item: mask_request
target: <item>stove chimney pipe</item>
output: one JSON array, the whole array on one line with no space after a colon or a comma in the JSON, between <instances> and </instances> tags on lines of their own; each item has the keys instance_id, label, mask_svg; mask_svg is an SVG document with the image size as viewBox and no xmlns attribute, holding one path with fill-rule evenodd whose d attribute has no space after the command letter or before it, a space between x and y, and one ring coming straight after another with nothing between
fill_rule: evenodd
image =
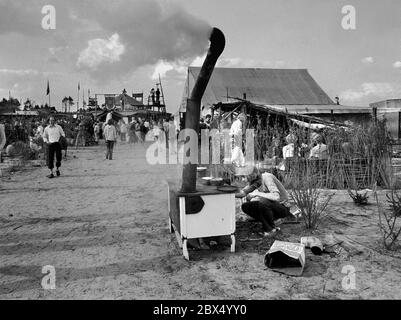
<instances>
[{"instance_id":1,"label":"stove chimney pipe","mask_svg":"<svg viewBox=\"0 0 401 320\"><path fill-rule=\"evenodd\" d=\"M199 132L200 109L201 100L206 88L214 69L217 60L225 48L225 37L221 30L217 28L213 28L209 39L210 41L210 47L193 89L190 97L187 101L185 120L185 129L191 129L196 131L194 132ZM197 164L188 163L184 165L183 171L181 192L190 193L196 192L196 186ZM198 148L198 141L189 141L194 147Z\"/></svg>"}]
</instances>

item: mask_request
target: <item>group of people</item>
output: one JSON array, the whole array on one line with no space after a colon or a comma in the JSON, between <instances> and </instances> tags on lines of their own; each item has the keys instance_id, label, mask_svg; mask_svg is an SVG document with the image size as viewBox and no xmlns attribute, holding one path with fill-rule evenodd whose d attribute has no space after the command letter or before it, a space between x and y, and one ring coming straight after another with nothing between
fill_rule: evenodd
<instances>
[{"instance_id":1,"label":"group of people","mask_svg":"<svg viewBox=\"0 0 401 320\"><path fill-rule=\"evenodd\" d=\"M273 159L279 170L284 170L284 164L287 159L298 157L310 159L328 159L328 147L325 143L324 136L321 132L310 131L307 139L302 139L296 135L295 131L286 135L284 139L282 134L269 139L263 135L261 129L256 128L256 143L259 139L264 146L268 140L271 142L263 156L261 156L261 146L255 143L255 156L261 160L265 158ZM246 114L240 113L235 115L232 122L228 123L226 118L222 117L220 124L216 126L209 113L205 118L200 118L199 130L219 128L221 130L226 130L231 138L231 163L238 167L242 167L246 166L244 152L245 129L244 125L246 118ZM260 125L260 118L257 123Z\"/></svg>"},{"instance_id":2,"label":"group of people","mask_svg":"<svg viewBox=\"0 0 401 320\"><path fill-rule=\"evenodd\" d=\"M107 146L106 159L112 160L113 156L113 149L118 140L123 143L136 144L138 143L143 145L150 132L152 136L149 138L157 141L162 134L168 134L169 126L168 119L161 120L157 121L149 119L143 119L140 117L131 119L131 122L126 123L123 119L117 120L113 120L112 115L108 114L104 123L97 121L94 124L94 134L96 143L98 144L100 139L104 139Z\"/></svg>"},{"instance_id":3,"label":"group of people","mask_svg":"<svg viewBox=\"0 0 401 320\"><path fill-rule=\"evenodd\" d=\"M160 105L160 97L161 93L159 87L157 87L157 89L152 88L150 92L150 96L152 103L152 105Z\"/></svg>"},{"instance_id":4,"label":"group of people","mask_svg":"<svg viewBox=\"0 0 401 320\"><path fill-rule=\"evenodd\" d=\"M309 145L304 143L302 143L297 155L305 157L305 156L311 159L328 159L328 149L326 144L324 144L324 139L322 135L314 132L311 136ZM282 155L283 159L291 158L296 155L296 147L297 137L293 134L288 134L285 139L287 144L282 148Z\"/></svg>"}]
</instances>

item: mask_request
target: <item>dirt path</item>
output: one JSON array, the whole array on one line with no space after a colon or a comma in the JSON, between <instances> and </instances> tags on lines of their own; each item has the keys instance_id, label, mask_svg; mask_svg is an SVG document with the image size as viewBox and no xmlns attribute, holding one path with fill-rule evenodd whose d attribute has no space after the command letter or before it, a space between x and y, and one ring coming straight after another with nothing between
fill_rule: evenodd
<instances>
[{"instance_id":1,"label":"dirt path","mask_svg":"<svg viewBox=\"0 0 401 320\"><path fill-rule=\"evenodd\" d=\"M191 261L186 261L182 256L175 237L169 233L167 222L167 190L164 179L177 177L177 170L171 166L150 166L145 162L144 149L140 146L120 145L116 149L114 161L104 160L104 146L69 151L69 159L62 165L62 177L50 180L45 177L48 173L47 168L31 169L16 173L9 178L1 178L0 201L0 299L249 299L378 298L401 299L401 259L383 255L368 247L374 247L378 236L373 206L363 211L356 209L343 193L339 192L329 209L335 217L323 225L319 235L324 238L329 235L350 238L351 248L333 255L313 256L308 253L305 271L302 277L294 278L270 271L263 264L263 257L273 240L254 239L256 231L260 231L259 224L248 221L239 212L237 226L237 253L230 253L227 245L208 251L191 251ZM44 265L53 265L56 271L56 290L44 290L41 285ZM345 274L340 272L345 265L353 265L356 271L356 289L344 290L341 284ZM279 239L297 241L303 232L300 225L283 225ZM366 219L354 215L368 215ZM364 246L358 246L355 241L361 242Z\"/></svg>"}]
</instances>

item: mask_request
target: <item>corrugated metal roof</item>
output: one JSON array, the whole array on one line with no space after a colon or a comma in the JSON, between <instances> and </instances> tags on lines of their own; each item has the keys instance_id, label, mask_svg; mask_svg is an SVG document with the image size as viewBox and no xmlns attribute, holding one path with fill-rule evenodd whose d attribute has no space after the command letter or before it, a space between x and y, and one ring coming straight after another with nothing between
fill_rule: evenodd
<instances>
[{"instance_id":1,"label":"corrugated metal roof","mask_svg":"<svg viewBox=\"0 0 401 320\"><path fill-rule=\"evenodd\" d=\"M274 69L252 68L215 68L209 82L201 104L210 105L222 101L227 101L227 91L228 96L242 98L244 93L246 94L246 99L255 103L261 104L280 105L310 105L315 104L320 105L335 104L311 76L306 69ZM193 85L199 74L201 67L189 67L189 75L193 78L186 82L190 85L188 92L191 92Z\"/></svg>"}]
</instances>

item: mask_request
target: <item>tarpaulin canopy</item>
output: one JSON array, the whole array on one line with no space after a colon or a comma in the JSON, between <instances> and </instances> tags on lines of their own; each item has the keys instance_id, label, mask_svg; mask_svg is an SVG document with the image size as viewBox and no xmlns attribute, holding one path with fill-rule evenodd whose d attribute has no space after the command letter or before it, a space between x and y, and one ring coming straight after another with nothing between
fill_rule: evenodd
<instances>
[{"instance_id":1,"label":"tarpaulin canopy","mask_svg":"<svg viewBox=\"0 0 401 320\"><path fill-rule=\"evenodd\" d=\"M302 121L290 118L291 122L292 121L299 126L310 129L315 130L317 130L329 127L329 126L323 124L309 123Z\"/></svg>"},{"instance_id":2,"label":"tarpaulin canopy","mask_svg":"<svg viewBox=\"0 0 401 320\"><path fill-rule=\"evenodd\" d=\"M97 120L102 121L102 122L106 120L108 114L111 113L112 117L113 120L118 121L122 119L123 117L124 116L115 111L106 110L101 113L102 114L97 115Z\"/></svg>"}]
</instances>

